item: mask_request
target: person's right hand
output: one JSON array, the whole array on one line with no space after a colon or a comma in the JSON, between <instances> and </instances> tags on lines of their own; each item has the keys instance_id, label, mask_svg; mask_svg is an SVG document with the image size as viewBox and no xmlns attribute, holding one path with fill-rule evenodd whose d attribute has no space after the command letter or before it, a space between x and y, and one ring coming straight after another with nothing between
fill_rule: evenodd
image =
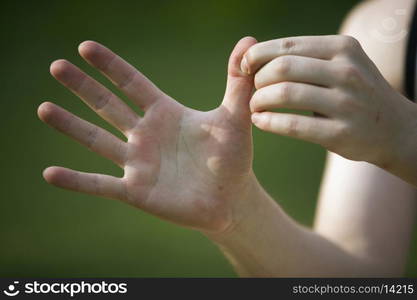
<instances>
[{"instance_id":1,"label":"person's right hand","mask_svg":"<svg viewBox=\"0 0 417 300\"><path fill-rule=\"evenodd\" d=\"M187 108L165 94L134 68L101 44L89 41L82 43L79 48L80 55L88 62L103 73L135 103L146 112L141 118L114 94L70 63L64 60L58 60L51 65L51 73L59 81L78 96L98 114L121 131L127 138L126 143L105 130L79 118L54 104L45 101L38 109L40 119L99 154L111 160L124 169L124 178L98 174L84 173L60 167L49 167L44 172L44 177L51 184L67 189L122 200L148 212L179 224L214 232L221 232L234 225L242 217L256 183L252 170L252 142L249 103L253 87L253 77L242 73L239 66L242 54L257 41L252 38L244 38L236 46L229 60L227 88L222 104L212 111L202 112Z\"/></svg>"}]
</instances>

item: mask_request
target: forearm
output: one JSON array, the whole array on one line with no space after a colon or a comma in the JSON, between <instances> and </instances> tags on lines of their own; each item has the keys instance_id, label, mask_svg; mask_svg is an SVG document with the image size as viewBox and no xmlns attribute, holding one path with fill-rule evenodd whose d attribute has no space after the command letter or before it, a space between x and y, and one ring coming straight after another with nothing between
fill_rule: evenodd
<instances>
[{"instance_id":1,"label":"forearm","mask_svg":"<svg viewBox=\"0 0 417 300\"><path fill-rule=\"evenodd\" d=\"M258 185L252 196L257 198L253 202L251 213L226 232L219 234L205 233L209 238L217 244L241 276L259 277L299 277L362 276L377 276L374 263L369 260L350 253L318 234L298 224L288 216L262 188Z\"/></svg>"},{"instance_id":2,"label":"forearm","mask_svg":"<svg viewBox=\"0 0 417 300\"><path fill-rule=\"evenodd\" d=\"M375 262L375 267L378 274L386 276L399 276L403 274L407 259L412 232L417 202L415 201L416 191L413 187L402 180L369 163L351 161L333 153L329 153L321 186L314 225L315 231L350 252L360 256L372 258Z\"/></svg>"}]
</instances>

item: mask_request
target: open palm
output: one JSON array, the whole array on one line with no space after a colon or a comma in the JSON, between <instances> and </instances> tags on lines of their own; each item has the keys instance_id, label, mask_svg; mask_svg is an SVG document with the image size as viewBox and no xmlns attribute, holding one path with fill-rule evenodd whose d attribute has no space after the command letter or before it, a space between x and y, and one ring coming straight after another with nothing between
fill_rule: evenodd
<instances>
[{"instance_id":1,"label":"open palm","mask_svg":"<svg viewBox=\"0 0 417 300\"><path fill-rule=\"evenodd\" d=\"M238 199L247 193L253 182L252 163L252 144L250 114L248 104L253 87L252 78L240 72L240 60L245 51L256 42L253 38L244 38L237 44L230 57L228 71L228 81L225 96L221 105L212 111L202 112L185 107L165 94L138 71L108 49L97 43L89 41L80 44L79 51L82 57L106 76L131 100L146 112L141 118L122 101L102 85L65 60L58 60L51 65L51 74L73 92L102 117L122 132L127 138L126 143L107 131L92 124L49 102L43 103L38 110L39 117L48 124L71 137L95 152L111 160L124 169L123 178L99 174L84 173L60 167L50 167L44 171L44 177L48 182L60 187L86 193L122 200L155 215L187 226L211 230L222 230L231 224Z\"/></svg>"}]
</instances>

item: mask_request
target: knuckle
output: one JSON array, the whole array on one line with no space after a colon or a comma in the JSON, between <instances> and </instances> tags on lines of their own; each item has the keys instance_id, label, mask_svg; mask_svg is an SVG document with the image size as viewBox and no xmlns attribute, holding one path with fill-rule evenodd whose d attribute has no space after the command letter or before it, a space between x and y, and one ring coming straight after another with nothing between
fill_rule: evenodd
<instances>
[{"instance_id":1,"label":"knuckle","mask_svg":"<svg viewBox=\"0 0 417 300\"><path fill-rule=\"evenodd\" d=\"M87 148L93 151L95 150L96 144L98 137L99 133L99 129L96 127L95 127L88 131L87 135L87 139L86 144Z\"/></svg>"},{"instance_id":2,"label":"knuckle","mask_svg":"<svg viewBox=\"0 0 417 300\"><path fill-rule=\"evenodd\" d=\"M351 127L346 123L342 123L335 126L334 126L333 130L333 134L330 138L330 142L331 141L333 145L341 145L348 139L351 134Z\"/></svg>"},{"instance_id":3,"label":"knuckle","mask_svg":"<svg viewBox=\"0 0 417 300\"><path fill-rule=\"evenodd\" d=\"M356 112L360 110L360 104L355 97L349 94L345 93L339 98L338 105L338 109L341 113L346 114L351 114Z\"/></svg>"},{"instance_id":4,"label":"knuckle","mask_svg":"<svg viewBox=\"0 0 417 300\"><path fill-rule=\"evenodd\" d=\"M113 96L112 92L109 91L103 94L98 97L94 104L94 109L98 111L105 109L110 102Z\"/></svg>"},{"instance_id":5,"label":"knuckle","mask_svg":"<svg viewBox=\"0 0 417 300\"><path fill-rule=\"evenodd\" d=\"M340 71L338 72L340 77L341 83L348 84L348 85L352 84L356 84L360 82L362 78L360 70L355 66L351 63L341 66Z\"/></svg>"},{"instance_id":6,"label":"knuckle","mask_svg":"<svg viewBox=\"0 0 417 300\"><path fill-rule=\"evenodd\" d=\"M343 35L341 37L340 35L340 40L339 44L340 46L340 52L345 53L350 53L357 50L359 47L360 49L360 44L358 40L351 36Z\"/></svg>"},{"instance_id":7,"label":"knuckle","mask_svg":"<svg viewBox=\"0 0 417 300\"><path fill-rule=\"evenodd\" d=\"M267 113L267 115L266 113L262 119L262 127L266 129L272 130L274 128L272 120L272 118L271 114Z\"/></svg>"},{"instance_id":8,"label":"knuckle","mask_svg":"<svg viewBox=\"0 0 417 300\"><path fill-rule=\"evenodd\" d=\"M132 83L133 83L137 74L136 70L133 70L124 76L124 77L121 81L117 83L117 87L120 89L125 89Z\"/></svg>"},{"instance_id":9,"label":"knuckle","mask_svg":"<svg viewBox=\"0 0 417 300\"><path fill-rule=\"evenodd\" d=\"M299 123L298 119L294 118L289 118L286 123L284 129L284 134L289 136L296 137L298 136L299 132Z\"/></svg>"},{"instance_id":10,"label":"knuckle","mask_svg":"<svg viewBox=\"0 0 417 300\"><path fill-rule=\"evenodd\" d=\"M276 72L280 75L285 75L289 73L291 68L291 59L287 57L279 57L276 61Z\"/></svg>"},{"instance_id":11,"label":"knuckle","mask_svg":"<svg viewBox=\"0 0 417 300\"><path fill-rule=\"evenodd\" d=\"M284 38L280 40L280 46L281 50L285 53L291 52L296 45L295 40L292 38Z\"/></svg>"},{"instance_id":12,"label":"knuckle","mask_svg":"<svg viewBox=\"0 0 417 300\"><path fill-rule=\"evenodd\" d=\"M283 104L287 104L290 100L291 91L292 87L290 83L286 82L282 83L280 83L277 88L277 93L276 97L279 103Z\"/></svg>"}]
</instances>

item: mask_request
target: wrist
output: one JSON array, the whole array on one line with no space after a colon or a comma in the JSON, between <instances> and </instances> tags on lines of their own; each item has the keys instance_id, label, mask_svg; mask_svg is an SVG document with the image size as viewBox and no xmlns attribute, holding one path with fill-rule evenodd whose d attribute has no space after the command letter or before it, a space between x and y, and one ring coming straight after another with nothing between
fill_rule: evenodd
<instances>
[{"instance_id":1,"label":"wrist","mask_svg":"<svg viewBox=\"0 0 417 300\"><path fill-rule=\"evenodd\" d=\"M261 191L261 187L258 182L252 170L248 180L244 182L244 184L237 189L241 192L233 195L232 199L223 199L222 202L229 202L228 208L227 219L224 223L225 225L220 228L213 230L208 229L204 229L200 230L203 234L207 236L211 239L221 238L227 236L236 230L240 223L244 222L249 214L255 209L257 200Z\"/></svg>"},{"instance_id":2,"label":"wrist","mask_svg":"<svg viewBox=\"0 0 417 300\"><path fill-rule=\"evenodd\" d=\"M259 234L260 227L267 217L272 214L275 218L277 215L277 211L280 212L281 210L274 200L270 197L259 183L254 174L252 179L248 186L249 187L245 196L240 199L237 199L234 203L232 213L232 219L228 226L220 231L202 231L202 233L215 243L220 245L224 245L232 242L236 240L248 239L252 239L251 236Z\"/></svg>"},{"instance_id":3,"label":"wrist","mask_svg":"<svg viewBox=\"0 0 417 300\"><path fill-rule=\"evenodd\" d=\"M299 248L304 242L306 236L305 233L297 223L292 220L266 192L256 181L250 198L245 199L246 203L233 224L221 232L203 232L208 238L218 246L240 276L264 276L269 277L279 275L281 271L287 268L287 263L279 259L275 259L277 250L281 257L292 256L292 252ZM295 245L288 247L288 243Z\"/></svg>"},{"instance_id":4,"label":"wrist","mask_svg":"<svg viewBox=\"0 0 417 300\"><path fill-rule=\"evenodd\" d=\"M414 164L417 160L417 104L407 101L406 113L403 119L403 125L399 134L400 137L399 142L399 150L394 160L398 166L405 165Z\"/></svg>"},{"instance_id":5,"label":"wrist","mask_svg":"<svg viewBox=\"0 0 417 300\"><path fill-rule=\"evenodd\" d=\"M417 105L414 103L403 97L403 100L398 119L397 118L398 126L395 133L396 138L391 139L392 143L391 152L388 148L387 158L376 165L404 179L404 176L410 176L404 173L409 173L410 166L417 160Z\"/></svg>"}]
</instances>

